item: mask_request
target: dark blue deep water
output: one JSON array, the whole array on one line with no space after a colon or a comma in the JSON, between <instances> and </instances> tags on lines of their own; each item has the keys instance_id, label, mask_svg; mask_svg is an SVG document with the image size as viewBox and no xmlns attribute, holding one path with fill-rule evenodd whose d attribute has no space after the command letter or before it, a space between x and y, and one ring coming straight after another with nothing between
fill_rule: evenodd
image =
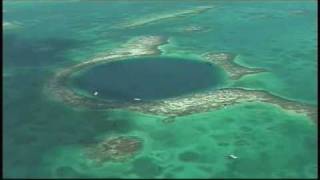
<instances>
[{"instance_id":1,"label":"dark blue deep water","mask_svg":"<svg viewBox=\"0 0 320 180\"><path fill-rule=\"evenodd\" d=\"M121 100L130 100L137 98L148 100L172 97L216 87L222 83L222 75L218 68L210 64L192 60L188 60L176 58L156 57L149 58L143 58L127 60L99 65L86 70L82 73L78 73L73 80L73 84L78 88L86 91L92 94L96 91L98 92L98 96L105 98Z\"/></svg>"}]
</instances>

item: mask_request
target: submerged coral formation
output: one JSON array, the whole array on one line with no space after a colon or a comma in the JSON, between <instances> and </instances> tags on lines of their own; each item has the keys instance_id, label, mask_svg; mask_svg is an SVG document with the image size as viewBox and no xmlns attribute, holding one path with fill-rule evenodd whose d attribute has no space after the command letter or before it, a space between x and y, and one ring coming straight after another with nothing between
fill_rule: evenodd
<instances>
[{"instance_id":1,"label":"submerged coral formation","mask_svg":"<svg viewBox=\"0 0 320 180\"><path fill-rule=\"evenodd\" d=\"M143 146L143 142L140 138L133 136L118 136L116 137L110 137L103 141L89 148L86 154L90 159L92 159L98 163L102 163L110 161L115 162L119 162L127 160L135 155L141 150Z\"/></svg>"},{"instance_id":2,"label":"submerged coral formation","mask_svg":"<svg viewBox=\"0 0 320 180\"><path fill-rule=\"evenodd\" d=\"M312 119L316 121L316 115L317 111L315 107L306 104L300 103L277 96L273 95L266 91L260 90L251 90L240 88L226 88L222 89L216 90L184 96L162 100L157 101L148 103L132 105L127 106L126 108L133 110L151 114L156 114L160 115L171 116L170 121L172 121L172 116L181 116L196 113L210 111L227 107L227 106L244 102L264 102L273 104L277 105L286 110L293 111L293 112L305 114Z\"/></svg>"},{"instance_id":3,"label":"submerged coral formation","mask_svg":"<svg viewBox=\"0 0 320 180\"><path fill-rule=\"evenodd\" d=\"M18 29L23 25L21 23L16 21L10 22L3 21L3 26L2 26L4 30L9 30Z\"/></svg>"},{"instance_id":4,"label":"submerged coral formation","mask_svg":"<svg viewBox=\"0 0 320 180\"><path fill-rule=\"evenodd\" d=\"M299 113L305 114L311 119L316 120L317 113L316 107L286 99L272 94L266 91L260 90L251 90L240 88L226 88L204 91L206 92L197 93L159 100L147 101L142 100L136 101L121 102L105 99L100 99L78 94L67 86L68 79L71 74L91 65L124 60L125 58L159 54L158 46L167 43L167 39L159 36L146 36L137 38L129 42L120 48L108 53L65 69L57 73L49 83L46 90L51 93L57 98L63 100L64 102L74 106L96 109L105 109L122 108L145 113L167 116L170 116L163 121L167 123L173 122L175 116L182 116L195 113L210 111L222 108L227 106L244 102L264 102L277 105L284 109ZM237 79L244 75L252 73L256 73L265 71L264 69L254 68L247 68L234 63L234 55L225 53L211 53L204 55L204 60L222 67L229 75L233 79Z\"/></svg>"},{"instance_id":5,"label":"submerged coral formation","mask_svg":"<svg viewBox=\"0 0 320 180\"><path fill-rule=\"evenodd\" d=\"M230 78L235 80L240 78L244 75L262 72L264 72L267 70L260 68L252 68L244 67L240 65L235 63L234 61L236 57L236 55L229 53L208 53L203 55L204 59L209 62L217 65L222 67L227 72L230 77Z\"/></svg>"},{"instance_id":6,"label":"submerged coral formation","mask_svg":"<svg viewBox=\"0 0 320 180\"><path fill-rule=\"evenodd\" d=\"M173 13L167 13L158 15L148 16L150 17L145 17L142 19L132 20L134 21L124 23L119 25L117 28L132 28L148 24L156 22L163 20L175 18L185 16L197 14L202 13L208 10L214 8L211 6L201 6L191 9L178 11Z\"/></svg>"},{"instance_id":7,"label":"submerged coral formation","mask_svg":"<svg viewBox=\"0 0 320 180\"><path fill-rule=\"evenodd\" d=\"M189 27L185 27L184 30L184 31L188 32L201 31L202 29L202 27L198 26L187 26Z\"/></svg>"}]
</instances>

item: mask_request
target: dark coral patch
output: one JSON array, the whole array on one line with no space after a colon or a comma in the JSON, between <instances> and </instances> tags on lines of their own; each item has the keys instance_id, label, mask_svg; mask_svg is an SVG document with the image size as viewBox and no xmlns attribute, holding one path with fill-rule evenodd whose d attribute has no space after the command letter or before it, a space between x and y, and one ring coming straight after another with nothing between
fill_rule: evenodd
<instances>
[{"instance_id":1,"label":"dark coral patch","mask_svg":"<svg viewBox=\"0 0 320 180\"><path fill-rule=\"evenodd\" d=\"M186 162L190 162L197 161L200 159L200 155L198 153L191 151L188 151L184 152L180 154L179 155L179 160Z\"/></svg>"},{"instance_id":2,"label":"dark coral patch","mask_svg":"<svg viewBox=\"0 0 320 180\"><path fill-rule=\"evenodd\" d=\"M135 155L142 149L143 145L143 143L141 139L137 137L133 136L119 136L117 137L113 137L109 138L94 146L89 148L88 153L89 158L93 159L101 163L108 161L123 161L127 160Z\"/></svg>"},{"instance_id":3,"label":"dark coral patch","mask_svg":"<svg viewBox=\"0 0 320 180\"><path fill-rule=\"evenodd\" d=\"M163 168L159 165L154 162L151 158L145 157L141 157L133 162L133 166L132 171L136 174L142 178L153 178L161 174L163 170Z\"/></svg>"}]
</instances>

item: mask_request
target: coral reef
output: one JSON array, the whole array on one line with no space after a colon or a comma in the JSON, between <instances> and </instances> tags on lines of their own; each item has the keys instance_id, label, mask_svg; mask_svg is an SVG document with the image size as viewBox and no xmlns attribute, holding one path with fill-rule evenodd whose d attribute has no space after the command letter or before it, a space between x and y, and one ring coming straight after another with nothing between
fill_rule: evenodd
<instances>
[{"instance_id":1,"label":"coral reef","mask_svg":"<svg viewBox=\"0 0 320 180\"><path fill-rule=\"evenodd\" d=\"M137 137L133 136L120 136L116 137L111 137L103 141L98 144L88 148L88 150L86 154L89 158L94 160L98 163L102 163L110 161L115 162L120 162L125 161L137 154L142 148L143 147L143 143L141 139Z\"/></svg>"},{"instance_id":2,"label":"coral reef","mask_svg":"<svg viewBox=\"0 0 320 180\"><path fill-rule=\"evenodd\" d=\"M3 21L3 26L2 26L4 30L8 30L19 29L22 27L22 23L21 23L17 21L9 22Z\"/></svg>"},{"instance_id":3,"label":"coral reef","mask_svg":"<svg viewBox=\"0 0 320 180\"><path fill-rule=\"evenodd\" d=\"M185 27L184 30L186 32L192 32L201 31L202 29L202 27L198 26L187 26L189 27Z\"/></svg>"},{"instance_id":4,"label":"coral reef","mask_svg":"<svg viewBox=\"0 0 320 180\"><path fill-rule=\"evenodd\" d=\"M130 22L123 23L115 27L118 28L133 28L160 21L164 20L169 19L186 16L193 15L205 12L206 11L213 8L212 6L201 6L192 9L184 10L177 11L173 13L169 13L153 15L139 19L134 20Z\"/></svg>"},{"instance_id":5,"label":"coral reef","mask_svg":"<svg viewBox=\"0 0 320 180\"><path fill-rule=\"evenodd\" d=\"M215 90L211 91L183 96L162 100L147 103L136 105L130 105L125 108L127 108L136 111L152 114L162 115L174 117L175 116L182 116L191 114L196 113L210 111L217 109L225 108L228 106L244 102L264 102L277 105L286 110L292 111L298 113L306 114L310 119L316 120L317 109L314 106L302 103L300 103L277 96L274 95L266 91L260 90L251 90L240 88L225 88L223 89Z\"/></svg>"},{"instance_id":6,"label":"coral reef","mask_svg":"<svg viewBox=\"0 0 320 180\"><path fill-rule=\"evenodd\" d=\"M229 53L207 53L203 55L203 56L205 60L206 61L217 65L223 68L227 72L231 79L236 80L240 78L245 75L250 74L264 72L267 70L260 68L252 68L244 67L234 62L236 55Z\"/></svg>"},{"instance_id":7,"label":"coral reef","mask_svg":"<svg viewBox=\"0 0 320 180\"><path fill-rule=\"evenodd\" d=\"M155 55L160 53L158 46L167 43L167 39L159 36L143 36L131 40L122 47L92 59L62 70L57 73L51 80L46 87L46 91L52 94L56 98L64 102L77 107L91 108L95 110L106 109L121 108L144 113L168 116L162 121L165 123L170 123L174 122L176 116L181 116L224 108L230 105L246 102L263 102L277 105L286 110L307 115L310 118L316 121L317 117L317 108L314 106L289 100L272 94L266 91L260 90L252 90L241 88L226 88L210 90L203 92L159 100L149 101L139 101L121 102L90 97L78 94L67 86L68 79L71 74L94 64L105 63L124 60L126 58ZM204 60L222 67L229 75L233 79L237 79L246 74L256 73L265 71L264 69L256 68L247 68L239 65L233 62L235 55L224 53L209 53L204 55Z\"/></svg>"}]
</instances>

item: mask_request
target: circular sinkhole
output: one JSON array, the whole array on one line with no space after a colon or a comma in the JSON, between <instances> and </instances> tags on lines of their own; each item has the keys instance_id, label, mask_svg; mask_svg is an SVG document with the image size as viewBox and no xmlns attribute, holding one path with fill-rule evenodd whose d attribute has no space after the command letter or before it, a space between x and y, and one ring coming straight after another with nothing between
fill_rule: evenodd
<instances>
[{"instance_id":1,"label":"circular sinkhole","mask_svg":"<svg viewBox=\"0 0 320 180\"><path fill-rule=\"evenodd\" d=\"M144 58L135 58L101 64L96 65L82 70L74 74L71 78L71 85L76 91L98 98L108 99L122 101L127 101L154 100L168 98L206 90L210 88L215 88L221 84L223 80L223 74L220 69L212 64L194 60L177 58L159 57L148 57Z\"/></svg>"}]
</instances>

